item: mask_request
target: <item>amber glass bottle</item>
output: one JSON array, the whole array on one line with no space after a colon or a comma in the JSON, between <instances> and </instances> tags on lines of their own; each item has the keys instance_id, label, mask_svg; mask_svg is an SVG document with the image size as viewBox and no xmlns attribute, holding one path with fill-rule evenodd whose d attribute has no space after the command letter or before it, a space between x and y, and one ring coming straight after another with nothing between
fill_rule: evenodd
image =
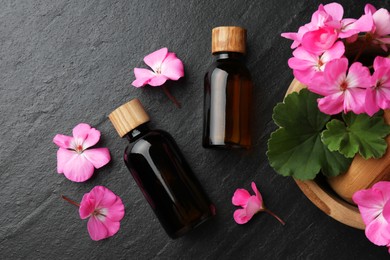
<instances>
[{"instance_id":1,"label":"amber glass bottle","mask_svg":"<svg viewBox=\"0 0 390 260\"><path fill-rule=\"evenodd\" d=\"M207 220L215 214L215 207L210 201L192 172L189 166L172 137L167 132L160 130L152 130L148 128L149 117L138 99L134 99L113 111L108 117L121 137L126 137L130 143L125 150L124 157L125 163L146 199L149 203L168 235L172 238L177 238Z\"/></svg>"},{"instance_id":2,"label":"amber glass bottle","mask_svg":"<svg viewBox=\"0 0 390 260\"><path fill-rule=\"evenodd\" d=\"M212 30L212 52L215 57L215 61L209 68L204 79L204 112L203 135L203 146L206 148L245 148L247 149L251 147L251 130L252 90L253 88L250 74L244 63L244 56L246 48L246 30L240 27L227 26L229 27L217 27Z\"/></svg>"}]
</instances>

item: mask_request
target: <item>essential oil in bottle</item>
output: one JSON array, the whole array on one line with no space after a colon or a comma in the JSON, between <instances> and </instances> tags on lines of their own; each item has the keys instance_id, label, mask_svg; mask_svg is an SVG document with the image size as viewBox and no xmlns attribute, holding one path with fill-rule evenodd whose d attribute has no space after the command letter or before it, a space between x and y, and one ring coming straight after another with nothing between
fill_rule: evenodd
<instances>
[{"instance_id":1,"label":"essential oil in bottle","mask_svg":"<svg viewBox=\"0 0 390 260\"><path fill-rule=\"evenodd\" d=\"M196 178L171 135L164 131L160 130L153 130L149 128L148 123L150 120L142 105L138 99L134 99L129 102L119 107L110 114L109 118L117 131L120 137L126 137L129 142L124 154L124 161L137 184L167 233L172 238L176 238L196 227L208 219L215 215L215 208L203 190L200 184Z\"/></svg>"},{"instance_id":2,"label":"essential oil in bottle","mask_svg":"<svg viewBox=\"0 0 390 260\"><path fill-rule=\"evenodd\" d=\"M212 29L212 53L215 57L215 61L209 68L204 79L204 108L203 141L202 143L205 148L222 148L226 149L235 148L242 148L249 149L251 146L251 130L252 90L253 88L250 74L244 63L244 55L246 52L246 31L244 28L232 26L223 26Z\"/></svg>"}]
</instances>

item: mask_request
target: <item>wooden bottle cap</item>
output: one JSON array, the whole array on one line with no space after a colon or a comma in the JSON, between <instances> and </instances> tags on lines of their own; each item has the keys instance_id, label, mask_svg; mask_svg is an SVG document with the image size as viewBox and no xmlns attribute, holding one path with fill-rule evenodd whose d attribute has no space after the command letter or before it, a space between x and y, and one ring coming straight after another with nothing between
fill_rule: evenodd
<instances>
[{"instance_id":1,"label":"wooden bottle cap","mask_svg":"<svg viewBox=\"0 0 390 260\"><path fill-rule=\"evenodd\" d=\"M128 133L140 125L150 121L149 117L141 103L138 99L134 99L119 107L109 114L109 118L121 138Z\"/></svg>"},{"instance_id":2,"label":"wooden bottle cap","mask_svg":"<svg viewBox=\"0 0 390 260\"><path fill-rule=\"evenodd\" d=\"M212 30L212 53L221 52L236 52L245 54L246 50L246 29L241 27L231 26L220 26L222 27L217 27Z\"/></svg>"}]
</instances>

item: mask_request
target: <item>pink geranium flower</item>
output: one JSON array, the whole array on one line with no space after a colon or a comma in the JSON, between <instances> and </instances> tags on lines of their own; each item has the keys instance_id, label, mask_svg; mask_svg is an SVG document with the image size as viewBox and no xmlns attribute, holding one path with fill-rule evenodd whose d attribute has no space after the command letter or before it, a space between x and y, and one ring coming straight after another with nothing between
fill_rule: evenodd
<instances>
[{"instance_id":1,"label":"pink geranium flower","mask_svg":"<svg viewBox=\"0 0 390 260\"><path fill-rule=\"evenodd\" d=\"M343 111L346 113L352 111L357 114L365 112L365 100L366 88L370 87L371 79L369 69L358 62L352 63L347 74L348 66L348 61L345 57L340 59L333 60L328 63L321 75L318 75L312 80L311 85L308 86L309 90L325 97L318 100L319 109L324 113L331 115L337 114Z\"/></svg>"},{"instance_id":2,"label":"pink geranium flower","mask_svg":"<svg viewBox=\"0 0 390 260\"><path fill-rule=\"evenodd\" d=\"M177 80L184 76L184 67L182 61L176 57L176 54L172 52L168 52L168 48L162 48L144 57L144 61L152 70L141 68L134 68L134 72L136 79L132 83L133 86L137 87L142 87L146 85L149 85L154 87L158 86L162 86L163 91L172 102L179 108L182 106L163 84L168 80Z\"/></svg>"},{"instance_id":3,"label":"pink geranium flower","mask_svg":"<svg viewBox=\"0 0 390 260\"><path fill-rule=\"evenodd\" d=\"M98 169L107 164L110 160L110 154L108 148L100 148L88 149L97 143L100 138L100 131L99 131L84 123L79 123L73 130L73 137L60 134L57 134L52 141L60 148L57 152L57 172L62 173L70 180L76 182L82 182L88 180L93 174L94 168Z\"/></svg>"},{"instance_id":4,"label":"pink geranium flower","mask_svg":"<svg viewBox=\"0 0 390 260\"><path fill-rule=\"evenodd\" d=\"M379 109L390 109L390 58L387 58L378 56L375 59L373 64L374 70L371 80L371 87L367 89L366 98L366 111L371 117L375 113L379 111Z\"/></svg>"},{"instance_id":5,"label":"pink geranium flower","mask_svg":"<svg viewBox=\"0 0 390 260\"><path fill-rule=\"evenodd\" d=\"M132 83L133 86L138 87L142 87L146 85L155 86L160 86L164 84L168 79L173 80L177 80L184 76L184 67L182 61L176 57L175 53L169 52L167 48L162 48L148 55L144 58L144 62L153 69L152 70L141 68L134 68L134 72L136 79Z\"/></svg>"},{"instance_id":6,"label":"pink geranium flower","mask_svg":"<svg viewBox=\"0 0 390 260\"><path fill-rule=\"evenodd\" d=\"M383 181L375 184L372 188L365 190L357 191L353 196L353 201L357 204L363 220L366 226L365 233L368 239L373 243L380 246L390 246L390 182Z\"/></svg>"},{"instance_id":7,"label":"pink geranium flower","mask_svg":"<svg viewBox=\"0 0 390 260\"><path fill-rule=\"evenodd\" d=\"M89 234L92 240L101 240L112 236L117 233L120 227L120 222L124 216L124 206L120 197L114 194L112 191L105 187L101 186L95 186L90 192L85 194L80 202L79 213L81 218L84 219L89 218L87 226Z\"/></svg>"},{"instance_id":8,"label":"pink geranium flower","mask_svg":"<svg viewBox=\"0 0 390 260\"><path fill-rule=\"evenodd\" d=\"M330 49L336 41L338 38L338 34L336 30L334 28L330 27L324 27L313 31L308 32L303 35L301 45L302 43L303 48L312 53L319 54L323 53L325 51Z\"/></svg>"},{"instance_id":9,"label":"pink geranium flower","mask_svg":"<svg viewBox=\"0 0 390 260\"><path fill-rule=\"evenodd\" d=\"M234 213L233 217L237 224L244 224L248 222L255 214L259 212L264 211L270 214L276 218L280 222L284 225L286 223L282 220L272 212L265 208L262 197L256 186L256 184L252 181L251 185L255 195L251 195L247 190L243 189L237 189L232 197L232 201L233 205L242 207L242 209L237 209Z\"/></svg>"},{"instance_id":10,"label":"pink geranium flower","mask_svg":"<svg viewBox=\"0 0 390 260\"><path fill-rule=\"evenodd\" d=\"M338 41L328 50L323 53L319 55L314 54L309 52L303 47L298 47L293 53L294 57L290 58L288 62L289 67L293 69L294 76L301 82L307 85L309 85L315 74L319 72L323 71L327 63L332 60L341 58L344 54L345 50L344 44L340 41Z\"/></svg>"},{"instance_id":11,"label":"pink geranium flower","mask_svg":"<svg viewBox=\"0 0 390 260\"><path fill-rule=\"evenodd\" d=\"M382 8L378 10L373 6L371 4L367 4L365 7L365 13L372 21L372 27L369 33L371 38L372 38L373 42L379 44L382 48L383 50L387 51L388 49L387 45L390 44L390 40L389 36L390 32L390 15L387 9Z\"/></svg>"}]
</instances>

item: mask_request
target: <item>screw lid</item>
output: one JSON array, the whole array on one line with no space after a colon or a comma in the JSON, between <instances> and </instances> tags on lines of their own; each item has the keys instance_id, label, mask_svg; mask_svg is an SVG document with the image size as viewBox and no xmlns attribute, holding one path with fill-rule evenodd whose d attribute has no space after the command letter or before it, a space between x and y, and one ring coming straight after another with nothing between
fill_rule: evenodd
<instances>
[{"instance_id":1,"label":"screw lid","mask_svg":"<svg viewBox=\"0 0 390 260\"><path fill-rule=\"evenodd\" d=\"M140 125L150 121L150 117L145 110L139 99L134 99L119 107L109 114L109 118L114 127L118 133L121 138Z\"/></svg>"},{"instance_id":2,"label":"screw lid","mask_svg":"<svg viewBox=\"0 0 390 260\"><path fill-rule=\"evenodd\" d=\"M241 27L233 26L220 26L222 27L217 27L212 30L212 53L221 52L236 52L245 54L246 50L246 29Z\"/></svg>"}]
</instances>

